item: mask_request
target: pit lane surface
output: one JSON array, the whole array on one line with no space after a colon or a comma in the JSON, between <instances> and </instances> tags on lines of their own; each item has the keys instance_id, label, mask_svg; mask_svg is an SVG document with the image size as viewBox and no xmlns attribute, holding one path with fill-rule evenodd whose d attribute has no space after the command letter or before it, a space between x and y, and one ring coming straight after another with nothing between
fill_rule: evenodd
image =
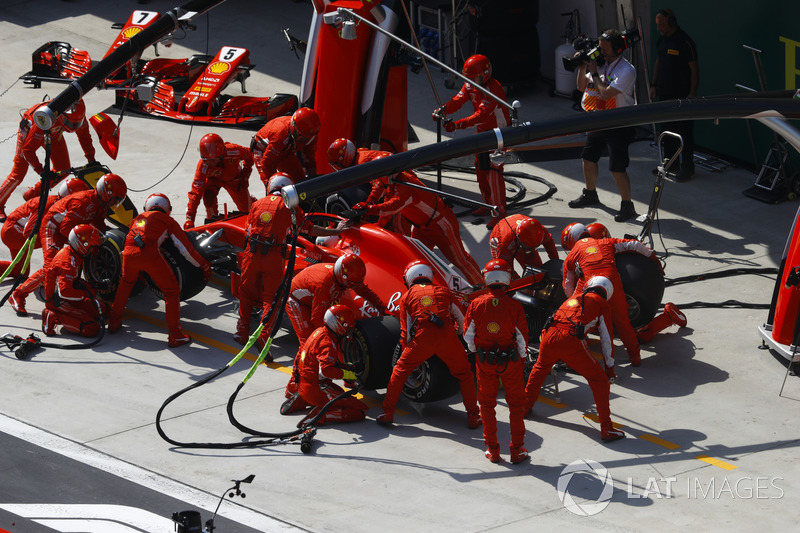
<instances>
[{"instance_id":1,"label":"pit lane surface","mask_svg":"<svg viewBox=\"0 0 800 533\"><path fill-rule=\"evenodd\" d=\"M777 395L787 367L760 345L756 329L767 317L763 309L687 309L689 327L662 333L643 348L643 366L631 369L620 347L618 381L612 388L612 414L629 438L609 445L599 442L591 394L582 378L559 374L560 402L556 402L550 379L526 426L530 463L492 465L483 458L481 431L468 431L458 398L426 405L400 402L404 412L393 429L374 424L383 391L364 393L372 406L364 423L319 429L312 454L304 456L296 445L227 450L174 448L155 432L155 413L169 395L226 366L238 349L231 339L236 309L224 280L218 281L181 307L183 325L197 340L191 346L167 350L162 304L147 292L131 300L124 328L92 350L41 349L24 362L0 348L0 412L8 417L212 496L251 473L257 477L236 503L282 524L314 531L487 531L529 531L535 528L634 530L649 529L790 529L800 520L796 414L800 391L797 378L789 378L782 397ZM797 204L766 205L741 195L756 176L735 168L718 174L701 170L692 182L666 185L655 231L657 252L669 251L666 274L672 278L742 267L777 267ZM64 40L100 58L116 34L109 23L125 20L134 6L96 5L45 0L4 3L0 10L0 43L5 64L0 74L0 140L15 135L19 111L62 88L51 84L37 90L13 82L30 68L30 53L47 40ZM160 53L171 58L216 51L223 45L248 46L256 68L247 84L249 95L297 92L302 64L288 50L278 29L288 26L299 36L307 31L311 7L301 2L251 7L227 1L210 13L208 50L201 30ZM114 162L98 151L98 159L126 179L137 207L152 192L163 192L171 198L176 219L182 220L201 135L213 131L246 146L252 132L188 126L130 115L123 120L120 155ZM235 442L247 437L230 425L224 406L250 367L244 359L215 381L180 398L164 411L164 429L170 436L186 442ZM537 217L555 236L569 222L602 220L615 236L639 232L639 224L612 222L619 198L601 162L600 207L570 211L565 202L578 196L582 186L579 160L507 166L548 179L559 191L550 201L522 210ZM248 426L267 431L289 431L300 418L277 414L297 340L284 329L274 342L275 364L260 368L239 395L234 412ZM768 302L775 280L765 276L746 276L668 287L664 302L723 301ZM58 488L3 467L0 484L14 489L2 502L24 504L65 501ZM644 212L652 190L656 152L646 141L633 144L630 172L637 211ZM430 112L438 106L423 76L410 76L410 121L424 144L435 140ZM542 120L574 113L568 100L548 98L544 86L521 95L521 120ZM602 500L604 485L590 468L564 474L567 465L591 459L610 473L610 493L601 512L583 517L564 506L567 495L580 503ZM30 298L30 317L17 317L7 304L0 309L0 332L37 332L42 303ZM480 265L488 259L488 232L480 221L468 216L461 219L463 240ZM139 508L163 519L194 504L168 489L160 502L146 489L121 489L148 492ZM447 172L446 189L478 198L474 176ZM90 113L110 108L114 95L94 91L85 97ZM23 513L0 514L0 528L21 531ZM100 494L112 495L118 481L105 474L97 481ZM0 160L10 168L14 139L0 143ZM500 399L499 430L501 442L507 443L507 413ZM74 163L84 162L75 138L66 136ZM8 204L20 205L22 192L35 179L31 173ZM143 7L162 13L176 4L153 1ZM50 468L37 461L29 470L48 475ZM435 73L440 97L452 95ZM96 503L76 490L75 504ZM254 175L250 192L260 196L262 187ZM219 511L227 518L231 505L227 500ZM227 531L246 531L230 521ZM82 479L93 467L80 465Z\"/></svg>"}]
</instances>

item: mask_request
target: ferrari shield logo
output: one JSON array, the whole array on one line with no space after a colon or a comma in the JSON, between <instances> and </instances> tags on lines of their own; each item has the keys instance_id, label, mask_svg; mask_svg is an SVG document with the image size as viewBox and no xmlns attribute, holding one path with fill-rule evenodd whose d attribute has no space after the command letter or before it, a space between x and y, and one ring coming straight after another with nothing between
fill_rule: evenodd
<instances>
[{"instance_id":1,"label":"ferrari shield logo","mask_svg":"<svg viewBox=\"0 0 800 533\"><path fill-rule=\"evenodd\" d=\"M493 298L491 302L493 307L497 307L499 304L499 299L495 298Z\"/></svg>"}]
</instances>

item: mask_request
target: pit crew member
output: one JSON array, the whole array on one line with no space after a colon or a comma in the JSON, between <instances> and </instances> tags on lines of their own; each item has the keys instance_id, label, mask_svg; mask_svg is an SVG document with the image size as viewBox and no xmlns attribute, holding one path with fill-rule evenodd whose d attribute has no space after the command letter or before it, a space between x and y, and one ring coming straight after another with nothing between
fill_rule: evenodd
<instances>
[{"instance_id":1,"label":"pit crew member","mask_svg":"<svg viewBox=\"0 0 800 533\"><path fill-rule=\"evenodd\" d=\"M600 337L602 354L607 365L613 365L611 354L611 337L608 328L608 302L616 291L611 281L603 276L595 276L586 281L581 293L575 293L562 304L549 321L542 333L538 357L528 379L525 392L527 398L526 413L532 409L538 397L542 384L556 362L560 360L586 379L592 391L601 427L601 440L610 441L625 438L624 432L614 428L611 419L609 402L610 394L610 380L601 363L597 361L589 350L585 336L587 330L597 328Z\"/></svg>"},{"instance_id":2,"label":"pit crew member","mask_svg":"<svg viewBox=\"0 0 800 533\"><path fill-rule=\"evenodd\" d=\"M467 424L470 429L478 428L481 423L473 372L457 332L462 332L464 317L456 297L448 287L434 284L432 267L423 261L417 260L408 264L404 271L404 281L408 289L398 301L398 316L400 320L402 353L393 369L383 402L383 412L376 418L379 424L388 425L393 423L396 406L407 379L414 369L435 354L442 360L459 383L463 403L467 413Z\"/></svg>"},{"instance_id":3,"label":"pit crew member","mask_svg":"<svg viewBox=\"0 0 800 533\"><path fill-rule=\"evenodd\" d=\"M123 179L115 174L106 174L98 180L95 189L76 192L56 201L44 216L41 227L42 249L45 269L56 254L67 242L71 229L79 224L89 224L101 230L106 230L105 218L109 210L113 210L122 203L127 194L127 188ZM45 270L43 268L37 271L12 293L13 300L12 307L19 313L24 310L27 296L43 283Z\"/></svg>"},{"instance_id":4,"label":"pit crew member","mask_svg":"<svg viewBox=\"0 0 800 533\"><path fill-rule=\"evenodd\" d=\"M474 113L468 117L453 121L445 120L444 127L446 131L451 132L457 129L465 129L475 126L478 133L504 127L511 123L508 109L473 85L478 85L505 101L507 96L500 83L492 77L492 64L486 56L478 54L468 58L463 65L462 74L474 83L464 84L459 92L440 108L432 112L435 121L442 117L456 113L468 100L473 105ZM506 216L506 194L503 173L503 165L492 162L487 151L475 155L475 168L479 187L484 203L498 206L500 215L492 218L487 225L489 229L493 228L500 219ZM473 211L474 215L489 215L488 208L482 207Z\"/></svg>"},{"instance_id":5,"label":"pit crew member","mask_svg":"<svg viewBox=\"0 0 800 533\"><path fill-rule=\"evenodd\" d=\"M0 232L0 238L9 249L12 259L16 257L30 235L38 215L40 203L40 197L36 196L14 210L6 219ZM57 188L58 193L46 197L44 212L47 212L56 201L78 191L88 190L89 186L80 179L72 177L61 182ZM11 272L10 276L16 276L22 273L24 260L20 260ZM0 261L0 272L7 270L12 261ZM38 234L33 247L41 248L41 238ZM28 274L27 268L24 274Z\"/></svg>"},{"instance_id":6,"label":"pit crew member","mask_svg":"<svg viewBox=\"0 0 800 533\"><path fill-rule=\"evenodd\" d=\"M536 249L539 245L544 247L550 259L558 259L558 254L553 237L541 223L534 218L520 214L516 214L503 218L492 230L489 241L491 257L497 259L504 259L512 268L512 275L516 276L513 267L516 260L523 272L527 266L540 267L542 263L540 256Z\"/></svg>"},{"instance_id":7,"label":"pit crew member","mask_svg":"<svg viewBox=\"0 0 800 533\"><path fill-rule=\"evenodd\" d=\"M165 302L166 321L168 328L168 347L176 347L190 343L192 338L183 332L180 323L180 287L172 269L162 253L161 246L165 241L170 240L181 255L191 264L203 270L206 282L211 276L210 264L194 247L180 226L171 216L171 204L165 195L155 192L147 198L144 205L144 212L135 217L130 226L122 253L122 276L116 292L108 325L108 330L113 333L121 328L123 314L132 289L141 274L147 274L161 291Z\"/></svg>"},{"instance_id":8,"label":"pit crew member","mask_svg":"<svg viewBox=\"0 0 800 533\"><path fill-rule=\"evenodd\" d=\"M613 295L608 297L613 327L609 327L612 335L615 327L618 336L625 347L632 366L641 365L640 347L629 317L628 306L620 276L616 266L615 257L616 253L633 252L638 253L655 261L661 270L661 265L654 253L650 248L636 240L611 238L594 239L582 223L571 223L562 232L562 247L569 252L563 264L563 287L566 295L578 294L582 292L585 281L593 276L603 276L611 281L614 288Z\"/></svg>"},{"instance_id":9,"label":"pit crew member","mask_svg":"<svg viewBox=\"0 0 800 533\"><path fill-rule=\"evenodd\" d=\"M231 197L238 211L245 213L249 211L250 205L256 200L249 194L249 178L252 171L253 157L248 148L232 143L223 141L221 136L211 133L202 137L199 144L199 150L201 159L198 163L189 196L184 229L193 229L198 207L202 199L206 212L206 218L212 219L218 216L218 196L220 189L226 190Z\"/></svg>"},{"instance_id":10,"label":"pit crew member","mask_svg":"<svg viewBox=\"0 0 800 533\"><path fill-rule=\"evenodd\" d=\"M506 293L512 272L509 264L504 259L492 259L486 265L483 272L488 292L477 297L470 303L465 316L463 337L469 351L475 355L478 399L483 427L484 440L487 447L484 455L494 464L501 461L497 432L496 409L500 380L505 391L505 398L508 405L511 436L510 459L511 463L520 463L528 457L528 452L524 447L525 427L524 420L526 403L524 370L527 353L528 326L524 310L521 304Z\"/></svg>"},{"instance_id":11,"label":"pit crew member","mask_svg":"<svg viewBox=\"0 0 800 533\"><path fill-rule=\"evenodd\" d=\"M49 101L38 104L27 110L22 116L17 135L17 143L11 172L0 187L0 219L5 219L5 206L8 199L17 186L23 181L29 166L40 176L46 171L50 179L49 186L54 188L71 166L67 145L63 135L64 131L75 132L89 164L96 164L95 152L85 114L86 110L84 101L80 100L58 117L49 131L51 139L50 158L51 169L45 169L36 154L37 150L43 147L45 142L45 132L36 125L33 118L35 111L40 107L51 103ZM23 197L26 201L39 195L41 185L39 181L35 186L24 193Z\"/></svg>"},{"instance_id":12,"label":"pit crew member","mask_svg":"<svg viewBox=\"0 0 800 533\"><path fill-rule=\"evenodd\" d=\"M295 183L316 175L316 167L315 154L317 142L316 138L320 128L320 118L312 108L303 107L294 112L291 116L278 117L267 122L253 137L250 148L253 154L255 164L265 188L271 176L279 171L289 174Z\"/></svg>"},{"instance_id":13,"label":"pit crew member","mask_svg":"<svg viewBox=\"0 0 800 533\"><path fill-rule=\"evenodd\" d=\"M45 269L44 284L45 308L42 313L42 329L45 335L50 336L56 334L56 325L62 325L64 330L84 336L89 337L99 334L102 324L102 317L108 312L108 304L99 299L93 288L81 278L83 264L87 255L94 253L104 240L98 229L88 224L78 224L70 231L68 239L69 246L64 246L55 256Z\"/></svg>"},{"instance_id":14,"label":"pit crew member","mask_svg":"<svg viewBox=\"0 0 800 533\"><path fill-rule=\"evenodd\" d=\"M342 353L342 342L352 331L356 318L355 312L348 306L337 304L326 310L324 317L324 326L317 328L301 346L294 360L293 379L287 389L294 383L296 389L282 406L280 412L285 415L309 406L314 407L305 419L314 418L330 400L344 393L344 389L332 380L357 380L356 374L344 361ZM349 396L340 399L329 408L323 417L316 421L316 426L334 422L350 422L364 420L368 406L357 398Z\"/></svg>"}]
</instances>

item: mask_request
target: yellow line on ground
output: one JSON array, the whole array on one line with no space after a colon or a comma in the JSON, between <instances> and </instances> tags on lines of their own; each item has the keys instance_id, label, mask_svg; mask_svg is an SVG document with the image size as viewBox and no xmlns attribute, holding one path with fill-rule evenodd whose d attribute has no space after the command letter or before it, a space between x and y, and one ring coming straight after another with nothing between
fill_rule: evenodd
<instances>
[{"instance_id":1,"label":"yellow line on ground","mask_svg":"<svg viewBox=\"0 0 800 533\"><path fill-rule=\"evenodd\" d=\"M555 408L562 409L568 407L568 405L556 401L544 396L540 395L536 401Z\"/></svg>"},{"instance_id":2,"label":"yellow line on ground","mask_svg":"<svg viewBox=\"0 0 800 533\"><path fill-rule=\"evenodd\" d=\"M648 441L663 447L671 450L680 448L681 446L677 444L673 443L652 435L647 434L643 434L638 436L638 438Z\"/></svg>"},{"instance_id":3,"label":"yellow line on ground","mask_svg":"<svg viewBox=\"0 0 800 533\"><path fill-rule=\"evenodd\" d=\"M589 413L583 415L583 417L588 419L597 423L600 423L599 417L595 414ZM622 428L626 426L625 425L614 422L612 422L612 427L616 429Z\"/></svg>"},{"instance_id":4,"label":"yellow line on ground","mask_svg":"<svg viewBox=\"0 0 800 533\"><path fill-rule=\"evenodd\" d=\"M739 467L729 463L704 455L699 455L694 458L702 461L707 463L721 468L727 470L731 470L736 469Z\"/></svg>"}]
</instances>

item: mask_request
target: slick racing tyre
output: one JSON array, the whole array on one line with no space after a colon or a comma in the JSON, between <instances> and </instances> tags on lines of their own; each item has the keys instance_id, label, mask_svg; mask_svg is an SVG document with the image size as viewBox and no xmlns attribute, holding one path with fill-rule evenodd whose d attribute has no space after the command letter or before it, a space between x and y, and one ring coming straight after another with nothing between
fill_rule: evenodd
<instances>
[{"instance_id":1,"label":"slick racing tyre","mask_svg":"<svg viewBox=\"0 0 800 533\"><path fill-rule=\"evenodd\" d=\"M84 274L89 282L100 282L107 279L111 281L110 287L106 290L99 290L98 294L107 300L112 300L122 275L122 258L121 253L123 249L127 233L119 229L110 229L104 233L105 239L99 248L97 253L89 255L85 263ZM140 280L135 285L130 296L138 294L146 287Z\"/></svg>"},{"instance_id":2,"label":"slick racing tyre","mask_svg":"<svg viewBox=\"0 0 800 533\"><path fill-rule=\"evenodd\" d=\"M621 278L629 308L629 315L631 323L634 329L647 325L655 316L659 308L665 289L665 280L658 267L654 261L637 253L622 253L616 255L616 264Z\"/></svg>"},{"instance_id":3,"label":"slick racing tyre","mask_svg":"<svg viewBox=\"0 0 800 533\"><path fill-rule=\"evenodd\" d=\"M433 356L417 367L408 378L403 389L403 395L412 401L423 403L443 400L456 394L459 390L459 383L452 375L446 365L437 356ZM392 361L393 365L399 360L401 350L399 342L396 347Z\"/></svg>"},{"instance_id":4,"label":"slick racing tyre","mask_svg":"<svg viewBox=\"0 0 800 533\"><path fill-rule=\"evenodd\" d=\"M357 375L362 389L376 389L385 388L388 384L392 369L392 348L398 344L400 333L400 324L395 316L380 316L363 318L357 321L351 337L346 343L343 351L345 362L352 363L363 363L365 369Z\"/></svg>"},{"instance_id":5,"label":"slick racing tyre","mask_svg":"<svg viewBox=\"0 0 800 533\"><path fill-rule=\"evenodd\" d=\"M202 269L193 265L185 259L170 240L165 240L161 247L162 254L170 266L178 282L180 289L180 300L185 301L199 294L206 286ZM160 298L163 298L163 294L156 284L145 273L144 277L148 287ZM202 253L202 251L197 245L197 235L188 231L187 236L196 249Z\"/></svg>"}]
</instances>

